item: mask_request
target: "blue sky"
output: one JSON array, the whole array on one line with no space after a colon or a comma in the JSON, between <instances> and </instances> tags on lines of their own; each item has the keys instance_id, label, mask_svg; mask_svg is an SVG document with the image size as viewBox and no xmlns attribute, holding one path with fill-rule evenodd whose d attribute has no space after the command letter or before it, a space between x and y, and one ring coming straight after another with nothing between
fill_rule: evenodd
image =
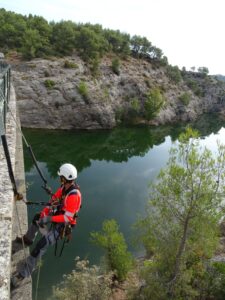
<instances>
[{"instance_id":1,"label":"blue sky","mask_svg":"<svg viewBox=\"0 0 225 300\"><path fill-rule=\"evenodd\" d=\"M225 74L225 58L224 24L225 0L109 0L24 0L0 0L0 7L26 15L30 13L42 16L49 21L71 20L77 23L84 23L89 22L93 24L99 23L105 28L118 29L122 32L126 32L132 35L136 34L147 37L153 44L161 49L168 58L170 64L189 69L194 66L197 68L203 66L208 67L210 74Z\"/></svg>"}]
</instances>

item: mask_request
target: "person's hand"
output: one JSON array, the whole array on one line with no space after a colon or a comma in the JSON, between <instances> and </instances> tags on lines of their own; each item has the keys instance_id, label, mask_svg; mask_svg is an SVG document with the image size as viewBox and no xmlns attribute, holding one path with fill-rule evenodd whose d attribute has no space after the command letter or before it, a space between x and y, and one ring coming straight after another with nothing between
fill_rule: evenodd
<instances>
[{"instance_id":1,"label":"person's hand","mask_svg":"<svg viewBox=\"0 0 225 300\"><path fill-rule=\"evenodd\" d=\"M46 216L42 218L41 218L38 223L40 227L44 227L45 224L46 226L46 224L51 222L52 219L51 216Z\"/></svg>"}]
</instances>

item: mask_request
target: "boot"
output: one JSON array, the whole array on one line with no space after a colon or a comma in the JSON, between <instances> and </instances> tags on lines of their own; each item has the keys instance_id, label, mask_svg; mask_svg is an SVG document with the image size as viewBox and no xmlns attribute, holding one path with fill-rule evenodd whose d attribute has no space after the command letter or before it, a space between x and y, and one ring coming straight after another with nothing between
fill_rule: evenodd
<instances>
[{"instance_id":1,"label":"boot","mask_svg":"<svg viewBox=\"0 0 225 300\"><path fill-rule=\"evenodd\" d=\"M33 241L29 240L26 236L25 234L23 237L16 237L15 241L20 244L23 244L24 241L24 245L27 246L31 246L33 243Z\"/></svg>"},{"instance_id":2,"label":"boot","mask_svg":"<svg viewBox=\"0 0 225 300\"><path fill-rule=\"evenodd\" d=\"M11 289L14 289L18 287L24 278L20 273L18 273L12 277L11 280Z\"/></svg>"}]
</instances>

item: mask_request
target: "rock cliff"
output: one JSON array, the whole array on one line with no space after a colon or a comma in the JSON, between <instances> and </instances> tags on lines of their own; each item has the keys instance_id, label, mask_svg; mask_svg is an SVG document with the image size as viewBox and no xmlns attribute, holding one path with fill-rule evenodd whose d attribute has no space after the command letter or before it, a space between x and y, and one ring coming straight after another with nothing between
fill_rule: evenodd
<instances>
[{"instance_id":1,"label":"rock cliff","mask_svg":"<svg viewBox=\"0 0 225 300\"><path fill-rule=\"evenodd\" d=\"M93 76L88 65L78 57L74 56L55 59L36 59L28 62L12 61L12 67L13 83L15 87L22 126L31 128L72 129L97 129L112 128L116 126L124 119L134 123L162 124L180 121L194 120L201 114L205 112L222 111L225 107L225 84L214 77L192 72L182 72L183 76L177 84L168 77L166 66L157 66L154 62L131 57L120 61L119 75L114 73L112 69L112 57L108 56L101 60L99 67L98 75ZM148 122L144 116L146 96L150 90L157 87L162 92L165 99L165 103L156 117ZM185 93L189 95L188 103L180 100ZM193 89L193 83L201 92L199 96ZM131 114L135 111L135 117ZM136 108L134 104L136 100Z\"/></svg>"}]
</instances>

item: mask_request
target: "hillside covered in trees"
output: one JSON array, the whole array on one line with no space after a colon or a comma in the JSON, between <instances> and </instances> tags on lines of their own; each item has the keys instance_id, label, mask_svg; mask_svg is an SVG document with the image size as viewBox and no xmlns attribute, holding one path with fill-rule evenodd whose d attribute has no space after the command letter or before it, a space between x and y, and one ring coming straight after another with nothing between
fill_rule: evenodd
<instances>
[{"instance_id":1,"label":"hillside covered in trees","mask_svg":"<svg viewBox=\"0 0 225 300\"><path fill-rule=\"evenodd\" d=\"M0 9L0 50L4 53L7 60L12 66L12 72L23 126L38 128L84 129L93 129L112 128L122 123L137 124L152 124L156 125L180 121L187 121L196 119L200 114L210 112L219 112L223 114L225 110L224 101L225 83L213 76L209 76L207 67L200 67L196 70L188 71L169 64L161 49L153 46L147 38L135 35L131 36L118 30L103 29L101 25L83 24L77 24L71 21L47 22L43 17L30 15L26 16Z\"/></svg>"},{"instance_id":2,"label":"hillside covered in trees","mask_svg":"<svg viewBox=\"0 0 225 300\"><path fill-rule=\"evenodd\" d=\"M86 61L97 60L110 51L116 54L126 57L132 53L136 55L146 55L151 59L156 59L165 63L167 60L160 49L154 46L145 37L135 36L131 36L126 33L122 33L118 30L103 29L101 25L81 24L77 24L71 21L51 22L47 22L43 17L30 15L28 17L13 12L9 12L4 9L0 9L0 39L1 51L6 53L12 49L18 51L27 59L50 56L50 55L61 56L71 55L75 51Z\"/></svg>"},{"instance_id":3,"label":"hillside covered in trees","mask_svg":"<svg viewBox=\"0 0 225 300\"><path fill-rule=\"evenodd\" d=\"M49 22L38 16L25 16L0 9L0 49L12 66L13 83L16 93L22 126L38 128L85 129L112 128L123 122L131 124L160 124L197 119L199 115L208 112L218 112L225 115L225 83L212 76L208 76L208 69L203 67L187 72L169 64L161 49L154 46L145 37L135 36L108 29L103 29L101 25L77 24L71 21ZM171 149L169 161L165 169L161 171L151 191L145 217L141 218L136 225L138 241L146 249L147 259L139 265L132 258L128 252L123 236L118 232L119 228L113 220L105 221L101 233L92 233L92 241L105 250L107 273L104 277L97 267L88 268L87 262L77 262L78 271L67 276L63 283L63 287L55 289L54 299L71 299L75 295L85 295L86 299L108 299L113 287L126 280L131 274L136 276L131 284L127 283L130 299L174 300L187 299L200 300L211 299L215 300L224 299L225 268L223 262L211 260L218 251L220 235L218 225L225 209L220 207L224 193L225 147L219 145L217 159L209 150L199 148L198 134L189 128L179 139L180 145ZM113 150L112 140L107 139L111 152ZM95 147L93 156L100 151ZM143 145L139 144L139 151L143 151ZM221 239L224 249L224 235ZM89 161L85 159L84 164L88 165ZM118 145L117 135L114 139Z\"/></svg>"}]
</instances>

